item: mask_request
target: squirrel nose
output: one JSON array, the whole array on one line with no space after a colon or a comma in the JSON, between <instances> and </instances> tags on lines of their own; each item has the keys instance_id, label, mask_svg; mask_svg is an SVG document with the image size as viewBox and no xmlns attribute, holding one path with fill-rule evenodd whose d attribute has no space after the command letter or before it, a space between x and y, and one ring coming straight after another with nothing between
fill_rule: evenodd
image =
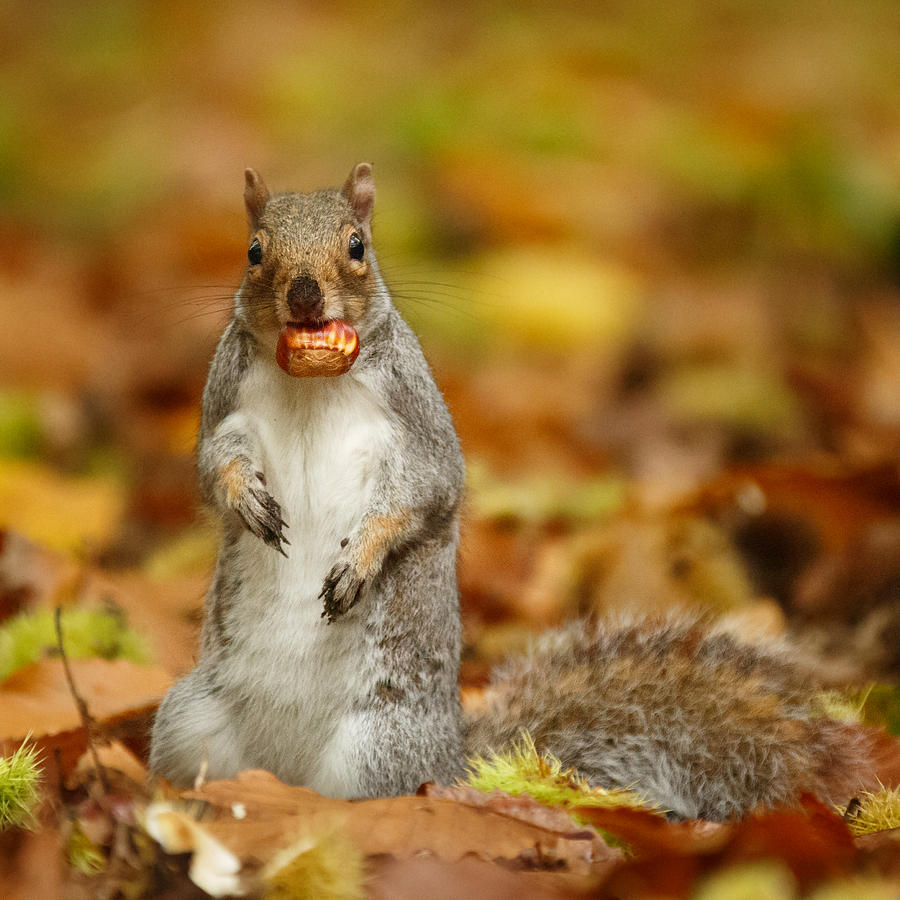
<instances>
[{"instance_id":1,"label":"squirrel nose","mask_svg":"<svg viewBox=\"0 0 900 900\"><path fill-rule=\"evenodd\" d=\"M324 302L319 285L315 278L301 274L293 279L287 292L287 301L292 318L301 322L314 321L321 318L324 310Z\"/></svg>"}]
</instances>

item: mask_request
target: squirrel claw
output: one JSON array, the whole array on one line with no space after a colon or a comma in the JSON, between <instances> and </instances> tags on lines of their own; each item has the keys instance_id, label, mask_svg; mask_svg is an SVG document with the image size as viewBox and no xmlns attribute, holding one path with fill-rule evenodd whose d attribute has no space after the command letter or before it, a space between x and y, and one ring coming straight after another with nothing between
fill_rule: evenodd
<instances>
[{"instance_id":1,"label":"squirrel claw","mask_svg":"<svg viewBox=\"0 0 900 900\"><path fill-rule=\"evenodd\" d=\"M339 617L349 611L359 602L365 583L364 579L359 578L350 565L336 565L327 576L323 584L319 597L323 602L323 610L320 617L327 619L328 624L335 622Z\"/></svg>"},{"instance_id":2,"label":"squirrel claw","mask_svg":"<svg viewBox=\"0 0 900 900\"><path fill-rule=\"evenodd\" d=\"M280 504L263 487L254 485L245 490L235 506L235 510L249 530L266 544L287 558L284 546L291 546L284 534L282 530L288 526L282 517ZM259 480L261 484L265 483L264 478Z\"/></svg>"}]
</instances>

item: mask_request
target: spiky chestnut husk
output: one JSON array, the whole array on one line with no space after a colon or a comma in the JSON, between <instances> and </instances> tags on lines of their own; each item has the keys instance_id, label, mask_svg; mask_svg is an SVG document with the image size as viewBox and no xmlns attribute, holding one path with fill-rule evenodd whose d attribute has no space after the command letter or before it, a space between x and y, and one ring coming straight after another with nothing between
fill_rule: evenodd
<instances>
[{"instance_id":1,"label":"spiky chestnut husk","mask_svg":"<svg viewBox=\"0 0 900 900\"><path fill-rule=\"evenodd\" d=\"M858 796L855 810L848 815L847 808L839 806L835 807L839 814L844 817L849 829L855 836L860 836L900 828L900 787L891 789L883 786L876 792L862 791Z\"/></svg>"},{"instance_id":2,"label":"spiky chestnut husk","mask_svg":"<svg viewBox=\"0 0 900 900\"><path fill-rule=\"evenodd\" d=\"M140 664L151 662L151 655L143 637L128 627L120 614L103 610L74 607L66 607L62 615L65 651L70 659L82 658L127 659ZM44 657L57 643L53 610L35 610L21 613L4 622L0 629L0 683L17 670Z\"/></svg>"},{"instance_id":3,"label":"spiky chestnut husk","mask_svg":"<svg viewBox=\"0 0 900 900\"><path fill-rule=\"evenodd\" d=\"M592 787L574 768L563 768L562 762L549 753L539 754L528 731L522 731L517 740L499 752L490 752L485 756L477 755L468 759L468 771L462 782L486 793L497 789L516 796L526 793L542 804L557 807L579 807L616 808L620 807L641 808L656 812L661 812L657 804L653 803L638 791L622 788Z\"/></svg>"},{"instance_id":4,"label":"spiky chestnut husk","mask_svg":"<svg viewBox=\"0 0 900 900\"><path fill-rule=\"evenodd\" d=\"M10 756L0 757L0 830L9 827L32 827L35 823L34 813L40 798L41 771L39 765L39 753L35 747L27 738Z\"/></svg>"},{"instance_id":5,"label":"spiky chestnut husk","mask_svg":"<svg viewBox=\"0 0 900 900\"><path fill-rule=\"evenodd\" d=\"M261 872L264 900L297 900L327 897L336 900L360 900L365 894L365 861L361 850L339 831L335 830L306 837L276 854Z\"/></svg>"},{"instance_id":6,"label":"spiky chestnut husk","mask_svg":"<svg viewBox=\"0 0 900 900\"><path fill-rule=\"evenodd\" d=\"M359 354L359 342L357 333L351 325L342 320L332 320L319 327L290 322L281 329L276 350L276 359L280 367L291 377L331 377L345 374L351 367Z\"/></svg>"}]
</instances>

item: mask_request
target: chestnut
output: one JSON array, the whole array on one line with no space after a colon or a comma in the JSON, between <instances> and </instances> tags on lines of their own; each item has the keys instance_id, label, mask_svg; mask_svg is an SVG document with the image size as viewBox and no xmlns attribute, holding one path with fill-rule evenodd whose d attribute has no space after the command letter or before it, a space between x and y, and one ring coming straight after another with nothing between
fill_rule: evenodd
<instances>
[{"instance_id":1,"label":"chestnut","mask_svg":"<svg viewBox=\"0 0 900 900\"><path fill-rule=\"evenodd\" d=\"M290 322L281 329L276 350L276 359L280 367L289 375L296 377L331 377L345 374L351 367L359 354L359 342L357 333L353 327L343 320L332 320L320 326L306 325Z\"/></svg>"}]
</instances>

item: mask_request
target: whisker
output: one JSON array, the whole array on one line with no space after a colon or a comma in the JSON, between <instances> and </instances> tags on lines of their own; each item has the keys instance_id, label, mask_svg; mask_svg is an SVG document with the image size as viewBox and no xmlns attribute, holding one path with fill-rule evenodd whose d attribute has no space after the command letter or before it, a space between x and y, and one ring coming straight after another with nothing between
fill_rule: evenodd
<instances>
[{"instance_id":1,"label":"whisker","mask_svg":"<svg viewBox=\"0 0 900 900\"><path fill-rule=\"evenodd\" d=\"M464 309L443 300L437 300L430 298L424 298L420 296L401 294L403 293L394 294L394 299L398 302L398 306L403 306L407 304L417 304L421 306L447 313L473 321L478 321L479 317L470 310Z\"/></svg>"},{"instance_id":2,"label":"whisker","mask_svg":"<svg viewBox=\"0 0 900 900\"><path fill-rule=\"evenodd\" d=\"M183 298L167 304L141 307L142 315L126 316L126 321L136 325L143 325L151 318L170 326L208 316L233 312L235 300L234 295L220 295L197 298ZM269 297L264 296L250 299L244 298L242 302L245 308L253 310L265 307L271 302ZM176 320L170 319L167 314L183 309L194 309L193 313ZM135 314L139 311L133 310Z\"/></svg>"},{"instance_id":3,"label":"whisker","mask_svg":"<svg viewBox=\"0 0 900 900\"><path fill-rule=\"evenodd\" d=\"M153 300L160 297L166 300L175 297L174 302L178 302L182 299L195 296L199 292L212 293L223 296L227 295L232 296L236 293L236 287L232 284L212 284L208 285L198 285L163 288L126 293L120 296L121 301L137 301L144 302Z\"/></svg>"},{"instance_id":4,"label":"whisker","mask_svg":"<svg viewBox=\"0 0 900 900\"><path fill-rule=\"evenodd\" d=\"M466 292L443 287L436 285L409 283L390 284L389 289L393 292L398 291L402 291L426 293L454 298L462 300L467 300L469 295Z\"/></svg>"},{"instance_id":5,"label":"whisker","mask_svg":"<svg viewBox=\"0 0 900 900\"><path fill-rule=\"evenodd\" d=\"M492 299L476 296L469 292L465 291L456 292L449 289L445 290L427 286L419 286L412 284L402 283L398 285L392 285L388 288L393 296L401 296L399 295L429 297L447 302L453 302L462 303L471 307L476 307L486 309L496 309L501 305L505 298L498 294Z\"/></svg>"},{"instance_id":6,"label":"whisker","mask_svg":"<svg viewBox=\"0 0 900 900\"><path fill-rule=\"evenodd\" d=\"M192 314L170 322L160 323L164 324L168 327L172 327L180 325L206 317L218 314L224 317L232 315L233 307L227 307L228 308L206 310Z\"/></svg>"},{"instance_id":7,"label":"whisker","mask_svg":"<svg viewBox=\"0 0 900 900\"><path fill-rule=\"evenodd\" d=\"M196 316L211 314L221 311L233 309L233 298L227 296L208 297L200 301L191 300L163 305L146 305L136 308L131 308L124 316L125 322L136 325L144 325L148 320L153 319L160 321L166 320L170 314L187 309L196 310Z\"/></svg>"},{"instance_id":8,"label":"whisker","mask_svg":"<svg viewBox=\"0 0 900 900\"><path fill-rule=\"evenodd\" d=\"M149 306L152 313L187 306L198 306L206 303L233 302L239 288L233 284L227 285L196 285L178 288L168 288L151 290L123 296L123 300L141 301L141 308L148 307L146 301L162 294L170 294L177 292L178 296L163 303L154 303ZM274 286L271 282L263 282L258 285L263 291L272 290Z\"/></svg>"}]
</instances>

